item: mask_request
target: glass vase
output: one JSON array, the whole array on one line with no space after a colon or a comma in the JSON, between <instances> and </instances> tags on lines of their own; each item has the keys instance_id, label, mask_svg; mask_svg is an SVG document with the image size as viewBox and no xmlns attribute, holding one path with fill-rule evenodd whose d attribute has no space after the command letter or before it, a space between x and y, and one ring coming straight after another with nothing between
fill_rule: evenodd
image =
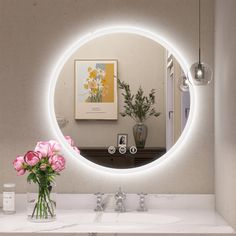
<instances>
[{"instance_id":1,"label":"glass vase","mask_svg":"<svg viewBox=\"0 0 236 236\"><path fill-rule=\"evenodd\" d=\"M148 128L145 124L141 123L138 123L133 126L133 132L135 143L137 148L144 148L145 146L146 140L148 133Z\"/></svg>"},{"instance_id":2,"label":"glass vase","mask_svg":"<svg viewBox=\"0 0 236 236\"><path fill-rule=\"evenodd\" d=\"M36 222L47 222L54 221L56 218L56 187L55 183L46 186L42 184L38 184L33 183L29 184L28 183L27 202L27 216L29 221Z\"/></svg>"}]
</instances>

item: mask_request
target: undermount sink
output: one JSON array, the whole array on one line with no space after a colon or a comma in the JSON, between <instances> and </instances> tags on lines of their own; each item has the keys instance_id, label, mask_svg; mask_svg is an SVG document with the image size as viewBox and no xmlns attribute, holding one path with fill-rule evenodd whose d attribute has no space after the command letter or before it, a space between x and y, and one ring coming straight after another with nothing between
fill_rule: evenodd
<instances>
[{"instance_id":1,"label":"undermount sink","mask_svg":"<svg viewBox=\"0 0 236 236\"><path fill-rule=\"evenodd\" d=\"M127 224L156 224L154 225L162 224L166 224L175 223L180 221L180 219L176 217L160 214L149 212L137 212L111 213L106 212L102 215L101 222L102 223L108 223Z\"/></svg>"}]
</instances>

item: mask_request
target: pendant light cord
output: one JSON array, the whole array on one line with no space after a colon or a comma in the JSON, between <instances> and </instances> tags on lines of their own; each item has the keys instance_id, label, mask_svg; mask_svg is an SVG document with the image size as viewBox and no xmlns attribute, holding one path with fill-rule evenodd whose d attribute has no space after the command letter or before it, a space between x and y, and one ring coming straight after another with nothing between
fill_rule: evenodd
<instances>
[{"instance_id":1,"label":"pendant light cord","mask_svg":"<svg viewBox=\"0 0 236 236\"><path fill-rule=\"evenodd\" d=\"M201 64L201 39L200 35L201 31L201 19L200 21L201 17L201 0L199 0L199 5L198 9L199 7L198 11L199 10L198 14L199 12L198 16L199 20L198 18L198 27L199 33L198 31L199 41L199 64Z\"/></svg>"}]
</instances>

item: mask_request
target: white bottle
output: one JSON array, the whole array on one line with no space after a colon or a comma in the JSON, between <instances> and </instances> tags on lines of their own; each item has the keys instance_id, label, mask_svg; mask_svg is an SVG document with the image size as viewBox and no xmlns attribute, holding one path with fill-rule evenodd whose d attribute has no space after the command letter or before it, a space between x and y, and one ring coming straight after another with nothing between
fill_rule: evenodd
<instances>
[{"instance_id":1,"label":"white bottle","mask_svg":"<svg viewBox=\"0 0 236 236\"><path fill-rule=\"evenodd\" d=\"M14 214L15 212L15 184L13 183L5 183L3 186L3 212L6 214Z\"/></svg>"}]
</instances>

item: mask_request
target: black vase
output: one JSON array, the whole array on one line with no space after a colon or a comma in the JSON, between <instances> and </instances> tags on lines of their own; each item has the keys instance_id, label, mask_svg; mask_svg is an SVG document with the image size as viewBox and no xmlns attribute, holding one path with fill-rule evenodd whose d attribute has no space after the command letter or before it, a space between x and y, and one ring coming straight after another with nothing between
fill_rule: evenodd
<instances>
[{"instance_id":1,"label":"black vase","mask_svg":"<svg viewBox=\"0 0 236 236\"><path fill-rule=\"evenodd\" d=\"M141 123L138 123L133 126L133 132L135 143L137 148L144 148L145 146L145 144L148 132L148 128L145 124Z\"/></svg>"}]
</instances>

